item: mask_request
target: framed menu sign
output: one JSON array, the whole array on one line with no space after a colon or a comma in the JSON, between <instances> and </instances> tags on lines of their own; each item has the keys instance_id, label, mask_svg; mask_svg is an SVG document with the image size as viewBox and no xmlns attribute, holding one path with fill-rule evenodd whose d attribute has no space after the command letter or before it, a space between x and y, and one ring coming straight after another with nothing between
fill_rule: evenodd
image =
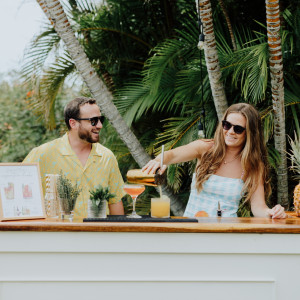
<instances>
[{"instance_id":1,"label":"framed menu sign","mask_svg":"<svg viewBox=\"0 0 300 300\"><path fill-rule=\"evenodd\" d=\"M0 163L0 221L5 220L26 219L45 218L45 213L40 172L38 163Z\"/></svg>"}]
</instances>

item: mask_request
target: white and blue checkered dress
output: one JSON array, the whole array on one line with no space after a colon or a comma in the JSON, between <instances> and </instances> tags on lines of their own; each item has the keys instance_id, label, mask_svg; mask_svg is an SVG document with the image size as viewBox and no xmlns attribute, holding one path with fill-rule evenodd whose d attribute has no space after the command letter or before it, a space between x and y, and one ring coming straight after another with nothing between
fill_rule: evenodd
<instances>
[{"instance_id":1,"label":"white and blue checkered dress","mask_svg":"<svg viewBox=\"0 0 300 300\"><path fill-rule=\"evenodd\" d=\"M209 216L213 217L217 216L218 202L219 200L223 218L224 217L236 217L239 204L240 200L242 197L242 191L244 183L243 179L229 178L216 175L211 175L208 180L204 182L203 187L200 193L198 193L195 185L196 179L195 173L194 172L191 187L191 191L188 203L185 211L184 216L189 217L194 217L197 212L202 210L207 212Z\"/></svg>"}]
</instances>

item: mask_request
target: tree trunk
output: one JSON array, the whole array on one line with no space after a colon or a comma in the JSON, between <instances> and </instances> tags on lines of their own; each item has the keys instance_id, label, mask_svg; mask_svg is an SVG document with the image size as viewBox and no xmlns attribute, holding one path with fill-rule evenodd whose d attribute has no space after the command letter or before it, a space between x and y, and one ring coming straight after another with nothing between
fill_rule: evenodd
<instances>
[{"instance_id":1,"label":"tree trunk","mask_svg":"<svg viewBox=\"0 0 300 300\"><path fill-rule=\"evenodd\" d=\"M64 42L69 53L83 79L99 105L101 110L115 129L122 140L129 150L131 154L140 167L144 166L148 162L150 158L123 119L113 103L113 96L95 71L82 47L76 37L72 29L62 6L59 0L37 0L37 1L47 16L50 15L55 30ZM184 208L182 203L176 199L170 191L165 191L171 199L171 209L174 215L182 215ZM46 5L46 8L42 5Z\"/></svg>"},{"instance_id":2,"label":"tree trunk","mask_svg":"<svg viewBox=\"0 0 300 300\"><path fill-rule=\"evenodd\" d=\"M209 79L213 97L214 103L218 117L219 121L221 120L224 113L228 106L225 91L224 86L221 80L221 73L218 56L215 38L213 24L212 15L211 4L209 0L200 0L199 3L200 15L203 25L203 32L205 36L204 49L205 57Z\"/></svg>"},{"instance_id":3,"label":"tree trunk","mask_svg":"<svg viewBox=\"0 0 300 300\"><path fill-rule=\"evenodd\" d=\"M227 25L231 39L232 44L234 52L235 50L236 52L237 48L235 38L234 36L232 27L230 19L228 13L228 11L223 0L218 0L219 3L226 20Z\"/></svg>"},{"instance_id":4,"label":"tree trunk","mask_svg":"<svg viewBox=\"0 0 300 300\"><path fill-rule=\"evenodd\" d=\"M281 44L280 31L280 19L279 0L266 0L266 6L267 28L269 52L269 57L271 80L272 99L274 115L274 133L275 147L280 154L281 161L277 171L278 193L277 191L278 202L285 207L288 208L288 186L287 169L286 146L285 120L284 99L283 65Z\"/></svg>"},{"instance_id":5,"label":"tree trunk","mask_svg":"<svg viewBox=\"0 0 300 300\"><path fill-rule=\"evenodd\" d=\"M47 4L43 1L45 0L36 0L45 14L49 21L50 21L51 25L55 26L54 25L54 24L51 18L51 16L49 10L48 11Z\"/></svg>"}]
</instances>

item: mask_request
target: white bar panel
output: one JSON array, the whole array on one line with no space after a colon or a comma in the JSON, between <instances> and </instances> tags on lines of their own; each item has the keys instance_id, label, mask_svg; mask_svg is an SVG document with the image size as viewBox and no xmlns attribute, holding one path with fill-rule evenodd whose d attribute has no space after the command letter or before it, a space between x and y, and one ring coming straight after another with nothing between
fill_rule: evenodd
<instances>
[{"instance_id":1,"label":"white bar panel","mask_svg":"<svg viewBox=\"0 0 300 300\"><path fill-rule=\"evenodd\" d=\"M92 300L98 300L102 299L117 300L126 299L137 300L170 299L175 300L192 299L215 300L225 299L236 300L275 300L274 287L274 283L270 282L241 282L243 281L225 282L210 281L202 282L189 282L151 281L149 282L29 282L3 282L0 286L0 290L1 300L15 300L19 299L26 300L51 300L55 299L62 300L66 299L79 300L85 299Z\"/></svg>"},{"instance_id":2,"label":"white bar panel","mask_svg":"<svg viewBox=\"0 0 300 300\"><path fill-rule=\"evenodd\" d=\"M3 230L0 234L0 252L99 252L137 252L188 253L273 253L300 254L300 239L298 234L259 234L247 233L243 234L235 233L146 233L104 232L5 232Z\"/></svg>"}]
</instances>

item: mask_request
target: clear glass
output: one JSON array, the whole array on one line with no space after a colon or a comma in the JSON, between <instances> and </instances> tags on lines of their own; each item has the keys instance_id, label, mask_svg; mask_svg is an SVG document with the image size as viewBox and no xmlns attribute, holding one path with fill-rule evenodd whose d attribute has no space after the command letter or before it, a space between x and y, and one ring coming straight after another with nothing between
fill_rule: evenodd
<instances>
[{"instance_id":1,"label":"clear glass","mask_svg":"<svg viewBox=\"0 0 300 300\"><path fill-rule=\"evenodd\" d=\"M74 216L74 211L67 212L61 211L61 219L62 221L66 221L73 222Z\"/></svg>"},{"instance_id":2,"label":"clear glass","mask_svg":"<svg viewBox=\"0 0 300 300\"><path fill-rule=\"evenodd\" d=\"M63 220L70 220L68 221L73 222L73 218L74 214L73 210L70 210L69 204L69 200L64 198L59 198L60 208L60 219ZM75 205L74 206L75 208Z\"/></svg>"},{"instance_id":3,"label":"clear glass","mask_svg":"<svg viewBox=\"0 0 300 300\"><path fill-rule=\"evenodd\" d=\"M135 210L135 206L137 197L144 192L145 188L145 186L141 184L125 184L123 187L124 191L131 196L133 203L133 210L131 214L126 217L131 218L140 218L142 217L138 215Z\"/></svg>"},{"instance_id":4,"label":"clear glass","mask_svg":"<svg viewBox=\"0 0 300 300\"><path fill-rule=\"evenodd\" d=\"M156 218L169 218L170 216L170 199L166 196L164 195L160 198L151 198L151 217Z\"/></svg>"}]
</instances>

